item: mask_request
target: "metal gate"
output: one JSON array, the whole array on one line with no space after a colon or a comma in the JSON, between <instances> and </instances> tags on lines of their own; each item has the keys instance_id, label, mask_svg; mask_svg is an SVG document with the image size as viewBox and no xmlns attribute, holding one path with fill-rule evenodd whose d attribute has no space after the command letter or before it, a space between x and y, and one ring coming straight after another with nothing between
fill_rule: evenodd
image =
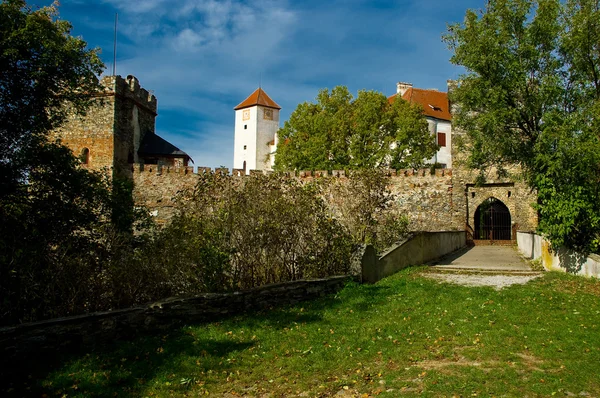
<instances>
[{"instance_id":1,"label":"metal gate","mask_svg":"<svg viewBox=\"0 0 600 398\"><path fill-rule=\"evenodd\" d=\"M479 240L511 240L511 217L508 208L499 200L492 197L482 203L475 212L475 224L474 239Z\"/></svg>"}]
</instances>

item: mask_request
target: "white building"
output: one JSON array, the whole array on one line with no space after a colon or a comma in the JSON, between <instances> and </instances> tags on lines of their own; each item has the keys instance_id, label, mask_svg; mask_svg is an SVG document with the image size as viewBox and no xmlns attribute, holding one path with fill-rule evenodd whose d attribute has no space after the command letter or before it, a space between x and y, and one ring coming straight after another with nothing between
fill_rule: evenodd
<instances>
[{"instance_id":1,"label":"white building","mask_svg":"<svg viewBox=\"0 0 600 398\"><path fill-rule=\"evenodd\" d=\"M235 108L234 169L243 169L247 173L251 170L272 170L274 163L278 138L277 133L279 127L280 111L281 107L264 92L262 88L258 88L247 98ZM423 109L423 113L428 122L430 132L436 137L436 142L440 147L434 156L426 161L427 164L440 164L442 168L452 168L451 146L452 142L452 119L448 94L434 89L422 89L414 88L412 84L399 82L397 86L397 93L388 98L391 103L398 96L411 103L420 104Z\"/></svg>"},{"instance_id":2,"label":"white building","mask_svg":"<svg viewBox=\"0 0 600 398\"><path fill-rule=\"evenodd\" d=\"M421 89L413 88L412 84L400 82L397 85L397 93L389 98L391 102L398 96L411 103L416 103L421 105L424 115L428 122L430 132L435 135L436 141L440 148L434 156L425 162L429 164L439 163L444 168L452 168L452 158L451 151L452 131L450 105L447 93L432 89Z\"/></svg>"},{"instance_id":3,"label":"white building","mask_svg":"<svg viewBox=\"0 0 600 398\"><path fill-rule=\"evenodd\" d=\"M251 170L272 170L277 142L277 132L279 128L280 111L281 107L268 96L262 89L258 88L245 100L234 108L235 112L234 161L233 169L244 169L247 174Z\"/></svg>"}]
</instances>

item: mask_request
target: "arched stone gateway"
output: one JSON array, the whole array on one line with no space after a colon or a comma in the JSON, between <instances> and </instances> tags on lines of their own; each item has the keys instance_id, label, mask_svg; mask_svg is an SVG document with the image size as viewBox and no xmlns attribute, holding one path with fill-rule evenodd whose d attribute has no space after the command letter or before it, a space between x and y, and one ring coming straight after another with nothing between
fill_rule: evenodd
<instances>
[{"instance_id":1,"label":"arched stone gateway","mask_svg":"<svg viewBox=\"0 0 600 398\"><path fill-rule=\"evenodd\" d=\"M474 234L473 238L476 240L512 240L512 232L511 215L507 206L501 201L492 196L481 203L477 208L474 215Z\"/></svg>"}]
</instances>

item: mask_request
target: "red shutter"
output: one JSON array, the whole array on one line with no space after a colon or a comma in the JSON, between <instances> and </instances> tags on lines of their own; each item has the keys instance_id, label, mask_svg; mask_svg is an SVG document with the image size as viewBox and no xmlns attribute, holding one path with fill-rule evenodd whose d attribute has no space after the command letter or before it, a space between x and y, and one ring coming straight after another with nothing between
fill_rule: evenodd
<instances>
[{"instance_id":1,"label":"red shutter","mask_svg":"<svg viewBox=\"0 0 600 398\"><path fill-rule=\"evenodd\" d=\"M439 146L444 147L446 146L446 134L444 133L437 133L437 141Z\"/></svg>"}]
</instances>

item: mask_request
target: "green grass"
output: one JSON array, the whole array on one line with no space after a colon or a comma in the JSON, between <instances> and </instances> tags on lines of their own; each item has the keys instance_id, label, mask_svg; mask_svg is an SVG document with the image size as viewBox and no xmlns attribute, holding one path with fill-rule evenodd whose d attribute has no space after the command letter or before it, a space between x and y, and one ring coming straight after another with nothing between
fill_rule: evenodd
<instances>
[{"instance_id":1,"label":"green grass","mask_svg":"<svg viewBox=\"0 0 600 398\"><path fill-rule=\"evenodd\" d=\"M221 396L227 393L231 396L331 396L341 391L350 396L565 396L583 393L600 397L600 281L550 272L526 285L516 285L499 291L489 288L442 284L424 277L425 268L412 268L373 285L351 285L335 296L299 305L236 317L220 322L187 326L170 334L140 339L103 350L69 357L52 369L38 370L25 383L12 385L15 390L51 396Z\"/></svg>"}]
</instances>

